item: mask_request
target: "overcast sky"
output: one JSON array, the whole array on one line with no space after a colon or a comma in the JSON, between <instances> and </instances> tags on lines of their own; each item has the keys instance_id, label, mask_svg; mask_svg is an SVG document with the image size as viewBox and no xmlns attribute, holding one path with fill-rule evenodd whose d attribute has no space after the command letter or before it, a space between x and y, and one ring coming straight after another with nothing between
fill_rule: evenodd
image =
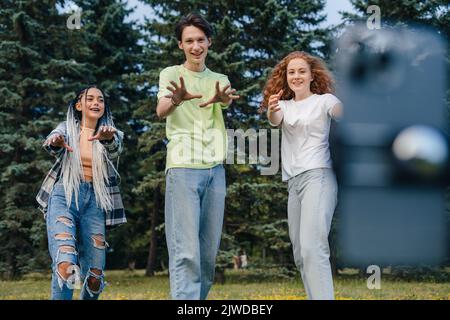
<instances>
[{"instance_id":1,"label":"overcast sky","mask_svg":"<svg viewBox=\"0 0 450 320\"><path fill-rule=\"evenodd\" d=\"M326 25L330 25L334 24L335 25L341 22L341 18L338 11L352 11L352 7L349 0L327 0L326 2L325 13L327 14L327 18ZM138 6L135 12L130 18L133 20L137 20L142 21L145 16L147 17L151 15L151 8L147 5L143 4L137 0L129 0L128 2L130 7Z\"/></svg>"}]
</instances>

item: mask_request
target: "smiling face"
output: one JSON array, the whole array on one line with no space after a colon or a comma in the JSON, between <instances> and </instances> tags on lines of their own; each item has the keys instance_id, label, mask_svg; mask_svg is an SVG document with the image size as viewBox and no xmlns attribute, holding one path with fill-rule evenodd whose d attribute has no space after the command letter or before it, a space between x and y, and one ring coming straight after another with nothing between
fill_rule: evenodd
<instances>
[{"instance_id":1,"label":"smiling face","mask_svg":"<svg viewBox=\"0 0 450 320\"><path fill-rule=\"evenodd\" d=\"M76 109L82 112L82 118L91 123L95 122L103 116L105 108L104 99L102 92L96 88L89 88L80 98L79 102L76 105Z\"/></svg>"},{"instance_id":2,"label":"smiling face","mask_svg":"<svg viewBox=\"0 0 450 320\"><path fill-rule=\"evenodd\" d=\"M188 65L202 66L204 65L208 50L211 44L211 39L206 36L204 32L200 29L194 26L188 26L183 29L182 34L182 39L178 43L179 48L183 50L185 55L186 59Z\"/></svg>"},{"instance_id":3,"label":"smiling face","mask_svg":"<svg viewBox=\"0 0 450 320\"><path fill-rule=\"evenodd\" d=\"M303 96L307 95L311 93L310 85L313 79L310 67L308 63L304 59L298 58L294 58L288 63L286 72L288 87L294 92L296 96Z\"/></svg>"}]
</instances>

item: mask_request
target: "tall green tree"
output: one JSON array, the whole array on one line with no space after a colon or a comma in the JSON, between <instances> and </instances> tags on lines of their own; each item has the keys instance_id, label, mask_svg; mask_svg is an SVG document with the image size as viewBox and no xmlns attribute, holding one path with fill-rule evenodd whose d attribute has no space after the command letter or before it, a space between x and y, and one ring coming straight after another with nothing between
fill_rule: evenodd
<instances>
[{"instance_id":1,"label":"tall green tree","mask_svg":"<svg viewBox=\"0 0 450 320\"><path fill-rule=\"evenodd\" d=\"M144 208L132 191L139 178L138 165L140 157L137 148L137 133L140 127L133 115L143 97L144 92L132 82L132 77L141 71L140 63L141 61L142 47L139 43L142 37L138 24L129 18L134 9L128 7L126 1L116 0L75 0L74 2L81 10L81 16L82 28L78 31L83 34L85 42L83 49L89 53L84 61L89 65L96 84L105 91L113 114L115 124L125 135L123 152L119 160L120 187L127 215L128 223L117 228L107 235L110 247L108 257L108 268L123 268L136 259L136 254L145 238L145 226L149 224L149 220Z\"/></svg>"},{"instance_id":2,"label":"tall green tree","mask_svg":"<svg viewBox=\"0 0 450 320\"><path fill-rule=\"evenodd\" d=\"M50 168L53 160L42 150L43 139L57 123L64 120L69 99L74 98L74 93L89 84L95 83L107 92L117 126L126 133L126 148L121 161L122 185L124 201L133 222L133 195L131 189L136 177L133 167L136 138L132 113L140 91L129 85L127 78L128 74L137 72L139 68L138 62L140 31L134 28L134 21L125 21L131 12L123 1L9 1L5 0L0 10L0 95L1 99L0 112L0 166L1 170L0 201L0 274L7 277L18 276L31 270L48 269L50 262L47 249L45 222L38 210L35 196L45 175ZM67 20L73 13L64 11L68 4L75 4L81 9L81 28L67 28ZM113 233L110 242L112 248L121 248L127 253L126 228ZM109 255L113 263L120 264L122 260L119 249Z\"/></svg>"},{"instance_id":3,"label":"tall green tree","mask_svg":"<svg viewBox=\"0 0 450 320\"><path fill-rule=\"evenodd\" d=\"M397 1L379 0L350 0L355 12L342 12L342 17L345 22L350 23L358 21L366 21L370 14L367 12L367 8L372 5L379 6L381 13L381 22L385 25L418 25L416 24L431 26L435 28L447 38L450 33L450 17L448 0L428 0L424 1L414 0L401 0Z\"/></svg>"},{"instance_id":4,"label":"tall green tree","mask_svg":"<svg viewBox=\"0 0 450 320\"><path fill-rule=\"evenodd\" d=\"M0 274L8 278L17 276L34 268L48 267L48 258L45 239L45 222L38 210L34 197L38 190L41 182L51 165L49 158L45 155L41 146L45 135L53 128L56 118L62 118L67 100L66 94L74 90L81 79L92 76L88 65L81 62L85 56L85 52L72 49L84 45L81 35L66 29L66 17L58 12L57 5L62 5L64 1L12 1L4 0L0 10L0 166L1 170L0 199Z\"/></svg>"}]
</instances>

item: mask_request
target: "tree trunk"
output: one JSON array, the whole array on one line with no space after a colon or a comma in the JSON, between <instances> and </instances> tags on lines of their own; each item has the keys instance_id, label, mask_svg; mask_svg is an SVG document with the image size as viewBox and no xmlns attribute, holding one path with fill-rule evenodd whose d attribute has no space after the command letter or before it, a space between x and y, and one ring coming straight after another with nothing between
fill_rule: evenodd
<instances>
[{"instance_id":1,"label":"tree trunk","mask_svg":"<svg viewBox=\"0 0 450 320\"><path fill-rule=\"evenodd\" d=\"M156 229L158 222L158 216L160 205L160 193L158 188L155 188L153 196L153 200L154 204L151 217L151 236L149 248L149 253L147 263L146 271L145 275L150 277L154 275L156 264L156 256L157 240Z\"/></svg>"},{"instance_id":2,"label":"tree trunk","mask_svg":"<svg viewBox=\"0 0 450 320\"><path fill-rule=\"evenodd\" d=\"M225 273L225 268L216 268L215 273L215 282L221 284L221 285L225 284L225 278L226 280Z\"/></svg>"},{"instance_id":3,"label":"tree trunk","mask_svg":"<svg viewBox=\"0 0 450 320\"><path fill-rule=\"evenodd\" d=\"M279 250L278 253L278 263L280 267L286 266L285 265L285 256L283 251L281 250Z\"/></svg>"}]
</instances>

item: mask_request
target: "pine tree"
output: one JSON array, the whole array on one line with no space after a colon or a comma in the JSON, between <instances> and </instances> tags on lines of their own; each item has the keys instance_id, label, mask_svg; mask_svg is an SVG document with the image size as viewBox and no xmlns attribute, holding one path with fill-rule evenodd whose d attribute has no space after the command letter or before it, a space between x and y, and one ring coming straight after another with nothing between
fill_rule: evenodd
<instances>
[{"instance_id":1,"label":"pine tree","mask_svg":"<svg viewBox=\"0 0 450 320\"><path fill-rule=\"evenodd\" d=\"M375 5L379 7L381 12L381 22L385 25L421 25L432 26L448 38L450 31L450 17L448 1L444 0L429 0L425 1L403 0L398 1L378 0L371 1L365 0L350 0L356 12L355 13L345 12L341 12L344 22L366 21L368 17L367 8L371 5Z\"/></svg>"},{"instance_id":2,"label":"pine tree","mask_svg":"<svg viewBox=\"0 0 450 320\"><path fill-rule=\"evenodd\" d=\"M0 112L0 166L2 170L0 193L1 210L0 215L0 273L7 277L17 276L30 270L48 269L50 262L47 248L45 222L38 210L35 196L45 175L50 168L53 161L41 147L44 138L57 123L64 120L69 99L74 98L74 93L89 84L95 83L106 92L118 127L126 133L125 149L121 161L122 191L126 209L133 213L133 195L131 191L136 176L134 172L136 135L132 113L139 95L139 89L129 84L128 74L138 72L139 39L141 33L134 28L134 22L124 22L130 12L122 1L4 1L0 13L0 96L2 101ZM64 13L62 9L66 4L73 2L81 8L81 29L69 29L66 24L71 13ZM126 253L127 228L112 234L111 247L123 248ZM111 255L113 262L120 263L123 257Z\"/></svg>"},{"instance_id":3,"label":"pine tree","mask_svg":"<svg viewBox=\"0 0 450 320\"><path fill-rule=\"evenodd\" d=\"M50 266L46 247L45 222L38 210L34 199L44 177L51 165L51 161L41 147L44 138L54 126L57 118L62 118L67 100L65 95L74 90L76 83L85 76L90 77L90 70L81 62L84 53L71 50L78 45L82 45L82 39L76 34L66 28L66 17L59 14L55 5L63 1L10 1L4 0L0 12L0 101L0 163L1 173L0 196L0 274L9 278L17 276L34 268Z\"/></svg>"},{"instance_id":4,"label":"pine tree","mask_svg":"<svg viewBox=\"0 0 450 320\"><path fill-rule=\"evenodd\" d=\"M147 231L143 228L150 223L145 218L143 205L132 191L139 178L138 165L141 157L137 149L137 132L141 129L133 114L145 97L143 91L133 83L133 76L139 73L142 47L138 44L142 36L136 21L127 20L133 9L127 9L126 2L115 0L77 0L73 2L82 10L81 18L82 26L80 30L86 42L82 49L90 52L85 61L90 67L96 84L105 91L114 119L115 125L126 134L123 145L124 148L119 160L120 187L125 209L127 214L128 223L107 234L108 241L110 246L108 257L108 268L116 267L121 268L127 266L128 262L135 259L134 255L136 243L143 240L136 235L142 235Z\"/></svg>"}]
</instances>

